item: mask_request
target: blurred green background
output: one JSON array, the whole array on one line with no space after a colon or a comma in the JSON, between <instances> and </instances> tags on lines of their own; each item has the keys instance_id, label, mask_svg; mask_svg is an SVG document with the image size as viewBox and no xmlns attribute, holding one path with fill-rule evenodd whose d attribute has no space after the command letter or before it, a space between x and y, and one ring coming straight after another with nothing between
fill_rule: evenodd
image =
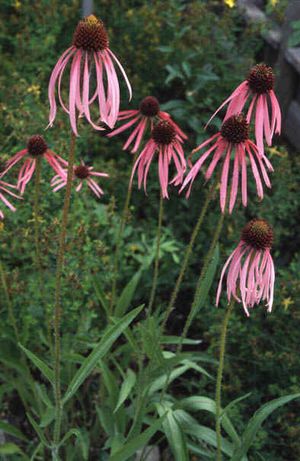
<instances>
[{"instance_id":1,"label":"blurred green background","mask_svg":"<svg viewBox=\"0 0 300 461\"><path fill-rule=\"evenodd\" d=\"M150 94L157 97L165 110L169 111L189 137L186 148L187 155L205 136L204 125L210 115L245 76L250 66L262 59L264 46L259 26L247 25L236 8L229 8L220 1L174 0L144 2L136 0L95 1L95 13L107 26L111 47L120 59L132 84L135 99L129 104L124 97L122 109L136 108L142 98ZM249 184L251 201L247 209L237 206L232 216L227 216L221 238L221 257L218 272L239 239L241 227L254 216L264 217L273 224L276 236L273 253L277 273L273 314L268 315L262 306L254 309L250 318L246 318L242 309L237 305L230 326L224 384L224 403L250 392L249 397L232 410L234 418L242 425L259 405L272 398L299 391L300 290L299 217L300 160L298 154L282 140L268 152L275 169L272 179L272 189L259 204L256 198L254 186ZM47 86L51 71L58 58L69 45L80 14L80 1L14 1L2 0L1 4L0 33L0 153L2 162L25 146L28 137L37 133L43 134L52 150L66 158L69 144L69 122L61 110L53 128L46 131L48 113ZM93 131L83 122L76 155L93 165L96 170L108 172L111 178L102 182L106 196L99 202L88 190L73 196L71 221L72 237L68 242L68 254L65 272L63 329L66 343L77 334L72 347L76 352L89 337L92 342L101 326L101 310L94 291L92 275L96 276L104 291L109 291L112 266L112 247L123 204L132 162L131 154L121 150L126 135L110 139ZM49 183L52 175L46 163L43 167L42 232L43 259L47 276L42 307L36 272L33 263L33 183L28 186L15 214L7 212L1 239L0 255L9 275L9 287L22 336L22 342L37 353L45 353L45 309L51 310L59 219L64 193L52 194ZM174 189L165 207L161 264L156 308L165 306L178 273L184 249L205 198L204 184L199 178L188 201ZM121 286L136 272L145 258L153 259L159 196L156 172L154 166L151 171L147 197L135 185L122 249ZM300 460L299 402L295 402L276 413L268 420L251 450L249 460ZM218 199L211 208L197 242L192 262L169 325L169 334L179 334L190 305L203 257L209 245L219 214ZM214 308L216 280L208 301L193 324L190 337L202 340L198 351L217 358L218 336L223 310ZM3 416L30 434L30 429L13 385L8 385L3 375L13 373L4 360L0 378L0 397ZM204 394L214 396L214 383L204 378L199 381L192 373L175 382L173 392L181 395ZM0 355L17 353L3 300L0 295ZM151 270L144 274L136 295L137 306L151 288ZM14 168L8 178L14 183L16 175ZM284 7L278 5L278 18L282 17ZM87 427L91 418L88 412L85 416ZM211 363L211 372L215 373L215 366Z\"/></svg>"}]
</instances>

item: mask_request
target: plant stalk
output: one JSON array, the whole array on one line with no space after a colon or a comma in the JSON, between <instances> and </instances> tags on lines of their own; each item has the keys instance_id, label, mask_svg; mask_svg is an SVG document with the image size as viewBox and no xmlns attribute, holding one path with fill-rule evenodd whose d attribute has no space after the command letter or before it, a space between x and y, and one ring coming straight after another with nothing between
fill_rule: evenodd
<instances>
[{"instance_id":1,"label":"plant stalk","mask_svg":"<svg viewBox=\"0 0 300 461\"><path fill-rule=\"evenodd\" d=\"M43 288L42 277L42 271L41 252L40 248L39 229L39 206L41 175L41 158L37 157L36 161L35 176L35 181L34 204L34 231L35 241L36 263L36 268L39 275L40 283Z\"/></svg>"},{"instance_id":2,"label":"plant stalk","mask_svg":"<svg viewBox=\"0 0 300 461\"><path fill-rule=\"evenodd\" d=\"M160 196L159 209L158 222L156 240L156 252L155 256L154 269L152 285L149 302L148 307L148 317L150 317L152 310L156 292L158 279L159 267L159 255L160 251L161 233L162 229L163 211L163 197L161 192Z\"/></svg>"},{"instance_id":3,"label":"plant stalk","mask_svg":"<svg viewBox=\"0 0 300 461\"><path fill-rule=\"evenodd\" d=\"M180 353L182 349L183 343L186 338L193 319L198 305L199 305L199 299L201 291L202 282L212 258L215 248L218 242L223 225L225 214L221 213L210 247L206 256L205 257L204 262L197 284L193 301L192 305L181 336L181 339L178 346L177 353Z\"/></svg>"},{"instance_id":4,"label":"plant stalk","mask_svg":"<svg viewBox=\"0 0 300 461\"><path fill-rule=\"evenodd\" d=\"M226 338L229 320L232 311L234 306L234 300L232 300L229 305L226 311L222 324L221 331L220 344L219 363L217 376L216 389L216 395L215 399L216 403L216 425L217 447L217 456L216 461L222 461L221 442L221 398L222 380L224 365L224 359L226 347Z\"/></svg>"},{"instance_id":5,"label":"plant stalk","mask_svg":"<svg viewBox=\"0 0 300 461\"><path fill-rule=\"evenodd\" d=\"M119 264L121 244L122 237L126 223L128 215L129 206L131 198L132 192L132 188L130 178L131 180L131 172L129 180L126 197L121 219L117 237L115 252L114 256L113 275L113 279L111 295L110 308L110 313L112 314L116 299L117 281L119 269ZM137 152L133 157L133 166L137 157Z\"/></svg>"},{"instance_id":6,"label":"plant stalk","mask_svg":"<svg viewBox=\"0 0 300 461\"><path fill-rule=\"evenodd\" d=\"M195 241L199 233L201 227L208 208L210 202L213 196L215 188L215 184L212 184L209 190L202 208L198 219L194 228L188 245L185 252L183 262L173 291L168 305L166 311L164 319L162 325L162 333L164 330L170 315L174 307L180 288L182 282L187 268L190 260Z\"/></svg>"},{"instance_id":7,"label":"plant stalk","mask_svg":"<svg viewBox=\"0 0 300 461\"><path fill-rule=\"evenodd\" d=\"M224 220L224 215L225 214L221 213L210 247L204 261L197 284L194 297L191 308L184 326L178 346L177 345L176 355L178 355L182 352L183 343L186 338L193 319L199 304L199 297L201 292L201 288L203 280L212 257L222 229ZM171 372L171 369L169 369L167 374L166 381L161 393L160 400L161 401L163 400L169 384Z\"/></svg>"},{"instance_id":8,"label":"plant stalk","mask_svg":"<svg viewBox=\"0 0 300 461\"><path fill-rule=\"evenodd\" d=\"M72 131L71 136L70 149L68 163L67 180L62 217L61 228L59 238L59 247L57 257L56 279L55 290L54 323L54 383L55 407L54 444L56 448L55 453L58 452L57 446L60 440L62 412L61 393L60 369L61 353L60 325L61 317L61 292L62 276L66 243L66 239L68 216L70 205L71 192L72 188L73 171L75 155L75 149L76 137ZM58 457L58 453L54 456Z\"/></svg>"},{"instance_id":9,"label":"plant stalk","mask_svg":"<svg viewBox=\"0 0 300 461\"><path fill-rule=\"evenodd\" d=\"M4 295L8 310L8 314L9 320L14 331L15 337L19 344L20 340L16 319L14 315L13 307L9 293L5 271L1 261L0 262L0 275L2 287L3 287Z\"/></svg>"}]
</instances>

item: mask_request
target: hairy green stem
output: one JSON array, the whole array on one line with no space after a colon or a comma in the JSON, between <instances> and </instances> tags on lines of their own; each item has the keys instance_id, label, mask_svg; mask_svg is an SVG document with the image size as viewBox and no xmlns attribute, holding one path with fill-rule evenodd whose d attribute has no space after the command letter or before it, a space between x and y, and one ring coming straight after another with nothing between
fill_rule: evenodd
<instances>
[{"instance_id":1,"label":"hairy green stem","mask_svg":"<svg viewBox=\"0 0 300 461\"><path fill-rule=\"evenodd\" d=\"M177 356L181 353L184 341L186 338L193 319L195 315L197 308L199 304L199 298L201 294L201 288L203 281L203 279L206 273L212 257L222 229L224 220L224 215L225 214L221 213L209 250L205 257L204 261L197 284L193 301L186 321L181 336L180 341L177 347L176 354ZM161 392L160 401L162 401L164 397L169 384L171 373L171 369L169 369L166 379L165 384Z\"/></svg>"},{"instance_id":2,"label":"hairy green stem","mask_svg":"<svg viewBox=\"0 0 300 461\"><path fill-rule=\"evenodd\" d=\"M16 319L14 315L13 307L9 293L8 288L5 271L1 261L0 262L0 276L4 294L6 305L7 303L8 314L9 320L14 331L14 332L17 342L21 341L20 340Z\"/></svg>"},{"instance_id":3,"label":"hairy green stem","mask_svg":"<svg viewBox=\"0 0 300 461\"><path fill-rule=\"evenodd\" d=\"M222 323L220 340L220 344L219 363L217 376L216 389L216 395L215 399L216 403L216 426L217 448L217 454L216 461L222 461L221 442L221 398L222 380L224 365L224 359L226 347L226 338L228 326L229 319L234 306L234 300L232 300L229 305L226 312Z\"/></svg>"},{"instance_id":4,"label":"hairy green stem","mask_svg":"<svg viewBox=\"0 0 300 461\"><path fill-rule=\"evenodd\" d=\"M45 294L44 285L43 269L41 252L40 237L40 194L41 176L42 158L38 156L36 160L35 179L34 204L33 210L34 224L35 255L35 260L36 268L38 276L39 284L39 297L42 303L45 307ZM51 334L52 326L51 316L48 311L46 305L45 310L46 308L47 337L52 357L53 351Z\"/></svg>"},{"instance_id":5,"label":"hairy green stem","mask_svg":"<svg viewBox=\"0 0 300 461\"><path fill-rule=\"evenodd\" d=\"M128 211L132 193L132 188L130 178L129 179L128 188L121 219L119 228L117 236L115 251L114 257L113 272L113 278L111 295L110 308L110 313L113 313L115 302L116 297L117 283L119 268L119 264L121 244L122 237L128 216ZM133 157L133 165L137 157L137 152Z\"/></svg>"},{"instance_id":6,"label":"hairy green stem","mask_svg":"<svg viewBox=\"0 0 300 461\"><path fill-rule=\"evenodd\" d=\"M159 259L160 247L161 235L163 215L163 198L162 193L160 194L159 211L158 222L156 240L156 251L154 265L154 269L152 285L149 302L148 307L148 316L150 316L152 311L154 301L155 297L158 279L159 265Z\"/></svg>"},{"instance_id":7,"label":"hairy green stem","mask_svg":"<svg viewBox=\"0 0 300 461\"><path fill-rule=\"evenodd\" d=\"M185 251L183 262L174 288L168 305L167 307L162 325L162 332L164 331L166 324L173 309L180 289L180 287L190 260L195 241L198 235L205 216L210 202L213 196L215 188L215 184L212 184L209 190L202 208L198 219L194 228L188 245Z\"/></svg>"},{"instance_id":8,"label":"hairy green stem","mask_svg":"<svg viewBox=\"0 0 300 461\"><path fill-rule=\"evenodd\" d=\"M34 233L35 241L36 263L36 267L40 280L41 288L43 287L42 278L42 268L41 255L39 235L39 203L40 193L41 171L41 158L39 156L36 160L35 179L34 206Z\"/></svg>"},{"instance_id":9,"label":"hairy green stem","mask_svg":"<svg viewBox=\"0 0 300 461\"><path fill-rule=\"evenodd\" d=\"M204 262L197 284L193 301L188 317L185 324L177 350L177 353L180 353L182 349L183 343L186 338L200 300L199 298L201 294L201 287L209 265L213 256L214 251L219 239L220 235L223 225L225 214L221 213L217 226L214 233L213 239L207 254L205 257Z\"/></svg>"},{"instance_id":10,"label":"hairy green stem","mask_svg":"<svg viewBox=\"0 0 300 461\"><path fill-rule=\"evenodd\" d=\"M55 288L54 322L54 383L55 405L55 418L54 433L53 437L54 441L54 459L58 458L58 451L57 446L60 440L62 412L60 375L61 371L60 367L61 355L60 327L61 315L61 292L62 276L66 243L66 239L68 216L69 211L72 186L73 169L75 156L75 148L76 138L72 131L71 136L70 149L68 163L67 182L65 192L65 196L62 217L61 228L59 238L59 247L57 257L56 279Z\"/></svg>"}]
</instances>

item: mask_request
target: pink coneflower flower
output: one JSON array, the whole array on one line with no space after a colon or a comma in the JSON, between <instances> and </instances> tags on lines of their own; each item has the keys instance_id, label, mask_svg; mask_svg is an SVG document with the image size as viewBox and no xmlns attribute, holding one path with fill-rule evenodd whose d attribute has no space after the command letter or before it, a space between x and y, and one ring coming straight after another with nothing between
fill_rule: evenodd
<instances>
[{"instance_id":1,"label":"pink coneflower flower","mask_svg":"<svg viewBox=\"0 0 300 461\"><path fill-rule=\"evenodd\" d=\"M128 149L130 145L134 143L134 145L130 152L134 153L138 150L145 132L148 127L152 130L155 122L161 120L167 120L175 129L177 135L183 139L187 139L187 137L175 122L171 118L169 114L160 110L160 106L158 100L152 96L146 96L141 102L138 110L132 110L120 111L118 118L119 121L128 120L125 124L108 134L107 137L112 137L130 128L134 125L136 125L123 147L123 150Z\"/></svg>"},{"instance_id":2,"label":"pink coneflower flower","mask_svg":"<svg viewBox=\"0 0 300 461\"><path fill-rule=\"evenodd\" d=\"M265 136L266 142L270 147L274 133L280 134L281 130L281 113L278 101L274 92L274 84L275 78L272 68L262 64L258 64L252 68L246 80L239 85L229 98L227 98L212 116L208 124L212 119L225 105L229 103L227 111L224 120L243 111L244 107L249 99L251 99L246 118L249 124L255 112L255 129L256 143L261 156L264 152L264 145L263 141Z\"/></svg>"},{"instance_id":3,"label":"pink coneflower flower","mask_svg":"<svg viewBox=\"0 0 300 461\"><path fill-rule=\"evenodd\" d=\"M77 180L78 184L76 187L76 191L79 192L82 188L84 182L86 182L88 186L94 193L99 199L104 193L102 189L92 177L108 177L109 175L105 173L93 171L93 167L85 165L82 160L81 164L74 167L74 175L73 180ZM55 193L57 191L67 185L67 171L66 169L63 175L58 174L52 178L51 184Z\"/></svg>"},{"instance_id":4,"label":"pink coneflower flower","mask_svg":"<svg viewBox=\"0 0 300 461\"><path fill-rule=\"evenodd\" d=\"M74 133L78 135L76 122L77 112L79 116L85 116L94 129L99 130L105 129L99 123L103 122L113 129L118 116L120 101L120 92L118 79L115 68L115 63L119 67L127 85L131 99L132 93L129 81L121 64L109 47L108 36L104 24L92 14L79 22L74 33L72 46L67 49L59 59L52 72L49 84L48 93L50 104L49 125L52 126L56 116L56 108L55 88L57 83L59 101L64 111L69 114L71 126ZM64 104L61 93L61 82L66 67L71 60L71 65L69 83L69 104ZM98 123L94 123L91 118L90 107L98 97L100 119ZM95 73L96 81L94 94L90 96L91 88L91 73Z\"/></svg>"},{"instance_id":5,"label":"pink coneflower flower","mask_svg":"<svg viewBox=\"0 0 300 461\"><path fill-rule=\"evenodd\" d=\"M261 300L266 301L267 311L271 312L273 303L273 299L275 275L274 265L270 251L273 241L273 231L270 225L264 219L253 219L243 229L240 243L228 259L222 271L217 293L216 304L218 305L222 288L222 284L225 272L228 268L227 279L227 296L229 303L232 297L240 303L242 302L246 315L249 316L248 308L253 308L255 304L259 304Z\"/></svg>"},{"instance_id":6,"label":"pink coneflower flower","mask_svg":"<svg viewBox=\"0 0 300 461\"><path fill-rule=\"evenodd\" d=\"M35 135L30 137L27 144L27 148L20 151L7 161L5 170L2 175L6 174L15 164L25 157L25 161L20 170L18 176L17 188L20 192L22 196L26 187L26 186L31 179L35 171L37 158L43 156L56 173L63 174L64 170L63 167L67 165L66 161L49 149L43 137L39 135Z\"/></svg>"},{"instance_id":7,"label":"pink coneflower flower","mask_svg":"<svg viewBox=\"0 0 300 461\"><path fill-rule=\"evenodd\" d=\"M229 205L229 213L231 213L235 204L238 190L240 173L241 177L242 202L245 207L247 204L247 157L250 164L256 183L258 198L263 199L263 188L261 174L267 187L272 187L266 169L273 172L273 168L267 157L259 155L256 145L248 138L249 130L249 125L244 116L241 114L229 117L223 124L220 131L198 146L192 153L196 153L205 147L210 146L196 162L191 169L184 181L181 190L190 184L186 195L189 197L192 185L204 163L209 157L213 157L205 173L205 179L209 181L220 160L223 164L221 176L220 197L220 205L223 213L225 210L231 157L234 153L231 189Z\"/></svg>"},{"instance_id":8,"label":"pink coneflower flower","mask_svg":"<svg viewBox=\"0 0 300 461\"><path fill-rule=\"evenodd\" d=\"M19 199L22 197L20 197L11 191L10 192L9 188L16 189L16 186L13 185L0 180L0 199L11 211L15 212L16 208L9 202L5 196L5 193L15 198ZM4 214L0 209L0 219L4 219Z\"/></svg>"},{"instance_id":9,"label":"pink coneflower flower","mask_svg":"<svg viewBox=\"0 0 300 461\"><path fill-rule=\"evenodd\" d=\"M168 193L168 184L174 184L176 187L182 183L184 174L186 169L186 162L182 146L182 140L176 133L174 126L167 121L159 121L153 128L151 134L151 138L147 143L134 164L131 177L131 184L136 170L138 168L138 184L139 190L143 182L145 193L146 191L147 178L150 166L155 154L158 153L158 174L163 198L169 198ZM176 174L173 179L169 183L169 167L172 160L173 160L176 170Z\"/></svg>"}]
</instances>

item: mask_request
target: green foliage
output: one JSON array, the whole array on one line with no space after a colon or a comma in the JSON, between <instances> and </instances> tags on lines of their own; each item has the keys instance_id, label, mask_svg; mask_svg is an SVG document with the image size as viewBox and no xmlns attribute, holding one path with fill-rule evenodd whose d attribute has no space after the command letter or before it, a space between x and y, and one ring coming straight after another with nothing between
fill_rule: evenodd
<instances>
[{"instance_id":1,"label":"green foliage","mask_svg":"<svg viewBox=\"0 0 300 461\"><path fill-rule=\"evenodd\" d=\"M270 421L264 421L271 411L290 401L299 388L299 335L297 306L299 298L299 203L298 190L300 165L297 156L288 156L285 147L268 151L275 166L272 190L260 204L253 200L245 212L240 209L227 219L222 236L203 280L190 337L183 341L183 353L176 354L183 325L189 311L197 279L218 218L214 201L193 251L193 257L167 331L161 332L161 321L177 275L186 243L205 199L206 188L198 181L189 202L173 193L166 206L160 251L160 274L153 316L141 308L151 291L159 192L153 167L147 197L134 188L120 250L122 262L118 276L118 296L115 311L110 313L110 294L114 251L122 206L132 164L129 154L121 150L123 137L110 139L92 132L82 120L77 146L77 162L82 158L111 177L103 185L105 196L100 202L87 190L73 194L62 293L62 390L64 408L60 446L62 459L78 461L92 459L118 461L133 460L137 451L149 444L158 444L165 459L215 459L216 446L214 393L219 324L223 312L213 308L217 273L239 237L239 231L246 220L258 214L268 219L276 229L275 257L278 269L274 314L267 319L261 308L256 308L249 321L237 309L232 318L228 343L228 363L225 370L222 452L227 459L281 459L281 444L285 444L285 459L298 459L300 455L299 434L299 401L295 400L285 411L278 410ZM142 98L149 94L155 95L189 135L186 153L206 136L203 127L210 114L244 77L262 45L257 27L245 25L237 10L224 7L217 1L185 1L176 0L144 2L134 0L114 2L104 0L96 5L96 12L107 24L111 46L126 68L134 89L134 99L130 106L125 98L121 108L136 108ZM15 214L7 214L1 238L1 258L7 277L9 294L18 329L18 344L8 315L6 301L0 298L0 399L2 411L0 429L6 435L0 453L4 459L45 460L54 450L51 437L55 415L54 409L52 355L50 336L60 215L63 201L63 192L52 193L49 184L51 173L47 165L42 166L40 222L43 276L41 285L34 262L33 212L33 184L29 185ZM0 107L1 159L5 160L24 147L28 137L35 133L44 133L50 148L66 159L69 147L69 120L60 110L53 129L44 130L48 122L47 86L51 70L61 53L69 46L80 12L78 0L27 2L5 0L1 6L0 45L2 53L0 79ZM15 183L17 173L13 169L7 178ZM162 393L169 375L169 386L162 400ZM240 396L249 390L252 394L243 400ZM254 407L259 410L248 422ZM253 185L249 184L251 196L255 195Z\"/></svg>"}]
</instances>

